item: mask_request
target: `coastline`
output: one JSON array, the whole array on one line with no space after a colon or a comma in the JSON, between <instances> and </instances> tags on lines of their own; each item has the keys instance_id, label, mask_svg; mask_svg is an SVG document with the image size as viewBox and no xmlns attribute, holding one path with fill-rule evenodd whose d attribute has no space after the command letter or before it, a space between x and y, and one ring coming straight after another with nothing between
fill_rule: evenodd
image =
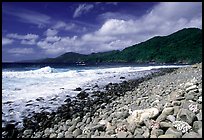
<instances>
[{"instance_id":1,"label":"coastline","mask_svg":"<svg viewBox=\"0 0 204 140\"><path fill-rule=\"evenodd\" d=\"M106 85L106 91L93 93L91 98L89 98L87 93L82 91L78 96L72 100L68 97L66 100L66 104L58 108L57 112L47 113L38 113L29 119L24 119L24 124L25 128L22 130L15 129L14 126L10 126L4 129L5 137L32 138L64 138L72 137L80 138L84 137L88 138L101 137L142 137L146 138L151 137L158 137L165 134L169 130L172 137L183 137L187 133L176 135L171 129L174 127L161 127L161 122L167 118L170 114L171 118L175 117L179 119L178 113L182 108L183 104L190 100L199 105L201 104L196 101L201 97L202 99L202 79L200 79L202 69L201 64L195 65L186 68L172 69L165 69L137 80L126 81L120 84L111 84ZM142 124L131 124L127 122L132 114L132 111L140 109L152 108L154 105L159 111L154 121L160 117L165 107L169 109L171 113L158 120L160 127L156 129L151 128L150 122L142 122ZM196 90L196 98L187 96L189 94L183 88L188 81L192 84L189 86L194 86ZM202 114L202 107L199 106L199 112L194 113L195 116L190 125L194 125L195 121L202 121L195 115ZM181 90L182 94L177 97L174 91ZM178 112L173 115L175 111L175 106L181 107ZM200 134L200 127L194 132ZM191 77L197 75L193 82ZM190 72L193 74L189 74L188 71L195 71L198 73ZM182 75L187 72L186 76L180 76L180 79L178 75ZM175 79L179 81L174 85ZM161 132L160 135L157 135L158 131ZM156 85L160 85L157 90ZM183 84L181 88L179 84ZM166 122L170 126L170 122ZM194 91L192 91L193 95ZM202 131L202 124L201 129Z\"/></svg>"}]
</instances>

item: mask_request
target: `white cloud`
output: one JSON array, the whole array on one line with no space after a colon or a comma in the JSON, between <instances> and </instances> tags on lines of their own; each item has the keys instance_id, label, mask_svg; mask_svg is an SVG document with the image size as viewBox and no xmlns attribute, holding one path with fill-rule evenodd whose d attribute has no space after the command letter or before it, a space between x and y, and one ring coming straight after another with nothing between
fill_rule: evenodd
<instances>
[{"instance_id":1,"label":"white cloud","mask_svg":"<svg viewBox=\"0 0 204 140\"><path fill-rule=\"evenodd\" d=\"M76 18L82 15L83 14L87 13L88 12L95 7L91 4L80 4L75 10L74 15L73 13L73 18Z\"/></svg>"},{"instance_id":2,"label":"white cloud","mask_svg":"<svg viewBox=\"0 0 204 140\"><path fill-rule=\"evenodd\" d=\"M2 38L2 45L5 45L12 44L14 40L12 39L6 38Z\"/></svg>"},{"instance_id":3,"label":"white cloud","mask_svg":"<svg viewBox=\"0 0 204 140\"><path fill-rule=\"evenodd\" d=\"M11 34L7 34L7 37L15 39L23 40L23 39L27 40L26 39L28 40L33 39L35 40L38 39L39 36L35 34L34 34L20 35L16 33L9 33Z\"/></svg>"},{"instance_id":4,"label":"white cloud","mask_svg":"<svg viewBox=\"0 0 204 140\"><path fill-rule=\"evenodd\" d=\"M11 34L7 34L7 37L11 39L21 40L21 42L19 43L26 45L32 45L36 44L36 40L40 37L38 35L34 34L18 35L20 34L14 33L9 33Z\"/></svg>"},{"instance_id":5,"label":"white cloud","mask_svg":"<svg viewBox=\"0 0 204 140\"><path fill-rule=\"evenodd\" d=\"M74 48L82 45L80 44L82 43L84 43L79 41L77 36L70 37L66 36L68 37L58 37L48 38L48 37L44 40L39 41L37 44L40 48L44 49L48 54L59 54L59 53L71 51L76 52L78 48Z\"/></svg>"},{"instance_id":6,"label":"white cloud","mask_svg":"<svg viewBox=\"0 0 204 140\"><path fill-rule=\"evenodd\" d=\"M45 41L48 42L56 42L60 40L61 38L62 37L54 36L49 36L47 37L46 37Z\"/></svg>"},{"instance_id":7,"label":"white cloud","mask_svg":"<svg viewBox=\"0 0 204 140\"><path fill-rule=\"evenodd\" d=\"M36 44L36 41L33 39L29 40L23 40L22 39L21 44L28 45L32 45Z\"/></svg>"},{"instance_id":8,"label":"white cloud","mask_svg":"<svg viewBox=\"0 0 204 140\"><path fill-rule=\"evenodd\" d=\"M188 3L180 2L176 3L170 2L172 3L161 3L156 6L147 14L142 17L135 20L129 19L130 20L114 19L108 19L95 34L101 35L112 36L120 36L119 38L123 36L125 37L123 38L129 38L131 34L135 36L135 42L140 42L145 40L140 40L139 41L138 36L145 35L147 37L142 39L147 39L151 36L160 35L165 35L169 34L186 27L196 27L201 28L202 26L202 10L201 3Z\"/></svg>"},{"instance_id":9,"label":"white cloud","mask_svg":"<svg viewBox=\"0 0 204 140\"><path fill-rule=\"evenodd\" d=\"M53 36L57 35L58 31L54 29L47 29L47 32L46 30L44 34L47 36Z\"/></svg>"},{"instance_id":10,"label":"white cloud","mask_svg":"<svg viewBox=\"0 0 204 140\"><path fill-rule=\"evenodd\" d=\"M34 50L31 48L11 48L13 49L9 49L8 52L8 53L17 54L30 54L34 53Z\"/></svg>"}]
</instances>

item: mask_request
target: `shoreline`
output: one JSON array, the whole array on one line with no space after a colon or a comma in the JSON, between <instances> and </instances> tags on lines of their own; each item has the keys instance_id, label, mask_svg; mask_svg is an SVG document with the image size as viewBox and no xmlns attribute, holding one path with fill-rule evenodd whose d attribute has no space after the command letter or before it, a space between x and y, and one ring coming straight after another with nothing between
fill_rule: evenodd
<instances>
[{"instance_id":1,"label":"shoreline","mask_svg":"<svg viewBox=\"0 0 204 140\"><path fill-rule=\"evenodd\" d=\"M138 86L143 84L143 83L155 78L167 75L178 70L174 69L163 69L157 73L157 72L136 80L125 81L119 84L115 84L111 83L106 86L106 91L97 91L92 94L90 99L87 92L81 91L79 95L72 100L69 98L66 99L66 104L62 105L56 112L48 113L44 112L40 113L36 113L31 119L24 119L24 126L25 128L21 130L17 130L14 125L7 126L7 128L3 128L5 137L20 138L30 138L34 137L38 138L42 137L46 138L57 137L55 138L66 137L87 137L104 136L105 138L105 134L107 127L107 123L100 124L98 119L98 121L95 120L96 111L97 112L100 110L105 110L103 109L111 110L110 105L111 104L119 99L126 97L128 92L132 92L136 91ZM92 134L92 128L90 131L88 128L87 133L81 130L86 130L87 126L91 122L96 125L91 126L97 128L93 128L94 134ZM131 114L127 112L127 109L125 109L126 115L125 117L122 115L125 121L127 117L131 115ZM106 135L112 137L118 137L116 131L111 135ZM141 98L146 98L147 96L142 95ZM104 132L104 135L100 134L99 131ZM131 135L134 136L134 134L127 134L127 136ZM113 120L105 120L109 122ZM137 109L133 107L132 110ZM113 134L116 133L116 135Z\"/></svg>"}]
</instances>

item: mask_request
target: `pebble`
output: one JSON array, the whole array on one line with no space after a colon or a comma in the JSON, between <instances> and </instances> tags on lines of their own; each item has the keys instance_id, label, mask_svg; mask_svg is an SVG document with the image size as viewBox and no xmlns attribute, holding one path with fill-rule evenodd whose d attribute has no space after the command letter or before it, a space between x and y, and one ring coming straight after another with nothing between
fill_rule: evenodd
<instances>
[{"instance_id":1,"label":"pebble","mask_svg":"<svg viewBox=\"0 0 204 140\"><path fill-rule=\"evenodd\" d=\"M65 133L65 138L73 138L73 136L71 132L67 131Z\"/></svg>"},{"instance_id":2,"label":"pebble","mask_svg":"<svg viewBox=\"0 0 204 140\"><path fill-rule=\"evenodd\" d=\"M117 138L126 138L128 134L129 133L125 132L121 131L122 132L117 133Z\"/></svg>"},{"instance_id":3,"label":"pebble","mask_svg":"<svg viewBox=\"0 0 204 140\"><path fill-rule=\"evenodd\" d=\"M77 129L73 131L74 138L75 137L76 137L81 134L82 134L82 130L78 128Z\"/></svg>"},{"instance_id":4,"label":"pebble","mask_svg":"<svg viewBox=\"0 0 204 140\"><path fill-rule=\"evenodd\" d=\"M57 134L55 133L51 133L49 137L50 138L56 138L57 136Z\"/></svg>"},{"instance_id":5,"label":"pebble","mask_svg":"<svg viewBox=\"0 0 204 140\"><path fill-rule=\"evenodd\" d=\"M63 138L64 136L64 134L62 133L58 133L57 138Z\"/></svg>"}]
</instances>

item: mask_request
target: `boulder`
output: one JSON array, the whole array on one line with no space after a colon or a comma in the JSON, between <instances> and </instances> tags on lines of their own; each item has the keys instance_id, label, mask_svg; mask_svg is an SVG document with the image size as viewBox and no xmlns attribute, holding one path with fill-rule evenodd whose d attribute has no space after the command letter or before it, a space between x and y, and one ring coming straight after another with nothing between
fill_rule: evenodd
<instances>
[{"instance_id":1,"label":"boulder","mask_svg":"<svg viewBox=\"0 0 204 140\"><path fill-rule=\"evenodd\" d=\"M193 130L196 132L198 132L199 129L202 128L202 121L194 121L193 126Z\"/></svg>"},{"instance_id":2,"label":"boulder","mask_svg":"<svg viewBox=\"0 0 204 140\"><path fill-rule=\"evenodd\" d=\"M181 138L182 136L182 132L179 131L174 128L168 128L166 132L164 133L167 134L171 134L176 135L177 138Z\"/></svg>"},{"instance_id":3,"label":"boulder","mask_svg":"<svg viewBox=\"0 0 204 140\"><path fill-rule=\"evenodd\" d=\"M172 123L166 122L160 122L160 127L162 128L166 128L173 127Z\"/></svg>"},{"instance_id":4,"label":"boulder","mask_svg":"<svg viewBox=\"0 0 204 140\"><path fill-rule=\"evenodd\" d=\"M165 118L171 121L172 122L173 122L177 119L172 115L169 115Z\"/></svg>"},{"instance_id":5,"label":"boulder","mask_svg":"<svg viewBox=\"0 0 204 140\"><path fill-rule=\"evenodd\" d=\"M183 135L182 138L201 138L203 137L198 134L198 133L191 131L193 132L189 132L188 134L188 132Z\"/></svg>"},{"instance_id":6,"label":"boulder","mask_svg":"<svg viewBox=\"0 0 204 140\"><path fill-rule=\"evenodd\" d=\"M117 138L126 138L128 135L128 133L123 131L121 131L117 133Z\"/></svg>"},{"instance_id":7,"label":"boulder","mask_svg":"<svg viewBox=\"0 0 204 140\"><path fill-rule=\"evenodd\" d=\"M77 136L82 134L82 130L78 128L77 129L73 131L73 133L74 137L78 137Z\"/></svg>"},{"instance_id":8,"label":"boulder","mask_svg":"<svg viewBox=\"0 0 204 140\"><path fill-rule=\"evenodd\" d=\"M157 138L159 136L164 134L164 131L161 129L154 129L151 131L151 135L150 138Z\"/></svg>"},{"instance_id":9,"label":"boulder","mask_svg":"<svg viewBox=\"0 0 204 140\"><path fill-rule=\"evenodd\" d=\"M180 109L180 110L177 115L177 119L175 120L181 121L179 120L186 122L191 125L193 121L194 121L196 117L194 113L193 112L186 109L182 109L184 108Z\"/></svg>"},{"instance_id":10,"label":"boulder","mask_svg":"<svg viewBox=\"0 0 204 140\"><path fill-rule=\"evenodd\" d=\"M200 111L196 116L198 120L198 121L202 121L202 111L200 109Z\"/></svg>"},{"instance_id":11,"label":"boulder","mask_svg":"<svg viewBox=\"0 0 204 140\"><path fill-rule=\"evenodd\" d=\"M65 133L65 138L73 138L73 134L71 132L67 131Z\"/></svg>"},{"instance_id":12,"label":"boulder","mask_svg":"<svg viewBox=\"0 0 204 140\"><path fill-rule=\"evenodd\" d=\"M166 107L168 108L164 108L162 112L156 120L158 122L165 120L168 115L172 115L174 112L174 108L172 107Z\"/></svg>"},{"instance_id":13,"label":"boulder","mask_svg":"<svg viewBox=\"0 0 204 140\"><path fill-rule=\"evenodd\" d=\"M198 131L198 133L202 138L202 129L201 127Z\"/></svg>"},{"instance_id":14,"label":"boulder","mask_svg":"<svg viewBox=\"0 0 204 140\"><path fill-rule=\"evenodd\" d=\"M158 115L159 111L157 108L148 108L150 109L138 110L134 110L131 115L127 118L127 122L130 124L135 123L139 124L143 123L144 119L151 118L153 118Z\"/></svg>"}]
</instances>

